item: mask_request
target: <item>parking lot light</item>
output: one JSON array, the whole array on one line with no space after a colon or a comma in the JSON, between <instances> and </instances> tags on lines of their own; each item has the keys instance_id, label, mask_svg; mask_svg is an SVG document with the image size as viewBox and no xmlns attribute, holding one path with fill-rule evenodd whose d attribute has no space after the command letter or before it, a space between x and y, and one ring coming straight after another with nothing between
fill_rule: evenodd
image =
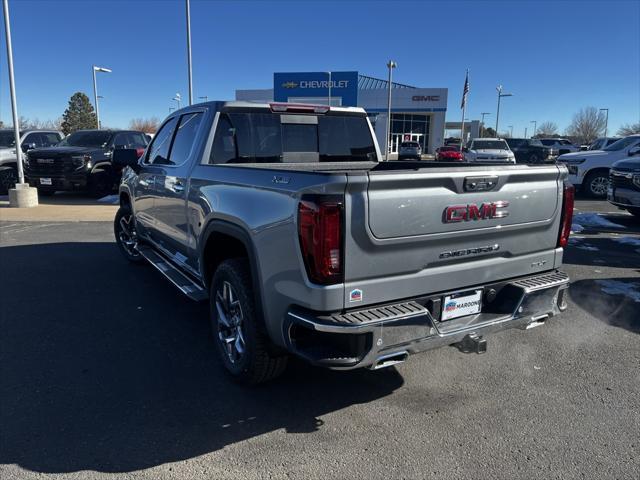
<instances>
[{"instance_id":1,"label":"parking lot light","mask_svg":"<svg viewBox=\"0 0 640 480\"><path fill-rule=\"evenodd\" d=\"M500 85L499 86L495 88L498 94L497 102L496 123L496 134L498 133L499 123L499 118L500 108L501 98L504 97L509 97L514 95L510 93L502 93L503 91L503 87L504 86Z\"/></svg>"},{"instance_id":2,"label":"parking lot light","mask_svg":"<svg viewBox=\"0 0 640 480\"><path fill-rule=\"evenodd\" d=\"M112 73L111 69L103 67L99 67L93 64L92 69L94 94L94 96L96 119L97 128L100 129L101 125L99 114L99 103L98 99L101 98L98 96L97 89L96 72L108 73Z\"/></svg>"},{"instance_id":3,"label":"parking lot light","mask_svg":"<svg viewBox=\"0 0 640 480\"><path fill-rule=\"evenodd\" d=\"M598 110L601 111L606 111L605 124L604 138L605 137L607 137L608 125L608 118L609 108L602 108Z\"/></svg>"},{"instance_id":4,"label":"parking lot light","mask_svg":"<svg viewBox=\"0 0 640 480\"><path fill-rule=\"evenodd\" d=\"M537 121L535 120L533 120L529 122L534 124L534 127L532 137L533 138L535 137L537 130Z\"/></svg>"},{"instance_id":5,"label":"parking lot light","mask_svg":"<svg viewBox=\"0 0 640 480\"><path fill-rule=\"evenodd\" d=\"M397 63L392 60L387 63L388 71L388 99L387 112L388 116L387 119L387 123L385 147L385 161L389 160L390 137L391 129L391 99L392 77L392 69L397 67Z\"/></svg>"},{"instance_id":6,"label":"parking lot light","mask_svg":"<svg viewBox=\"0 0 640 480\"><path fill-rule=\"evenodd\" d=\"M484 135L484 119L485 115L490 115L490 112L482 112L481 115L481 128L480 137L482 138Z\"/></svg>"},{"instance_id":7,"label":"parking lot light","mask_svg":"<svg viewBox=\"0 0 640 480\"><path fill-rule=\"evenodd\" d=\"M172 100L176 101L178 106L177 108L180 109L181 107L181 95L180 93L176 93Z\"/></svg>"},{"instance_id":8,"label":"parking lot light","mask_svg":"<svg viewBox=\"0 0 640 480\"><path fill-rule=\"evenodd\" d=\"M510 130L510 137L514 138L513 137L513 125L509 125L508 127Z\"/></svg>"}]
</instances>

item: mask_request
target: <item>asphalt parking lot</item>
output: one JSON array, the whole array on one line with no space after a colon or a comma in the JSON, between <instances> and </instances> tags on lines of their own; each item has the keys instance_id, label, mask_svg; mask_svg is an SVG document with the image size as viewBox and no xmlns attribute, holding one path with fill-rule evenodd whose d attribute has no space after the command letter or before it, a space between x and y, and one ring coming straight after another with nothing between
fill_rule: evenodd
<instances>
[{"instance_id":1,"label":"asphalt parking lot","mask_svg":"<svg viewBox=\"0 0 640 480\"><path fill-rule=\"evenodd\" d=\"M640 462L640 222L604 202L577 201L575 230L565 257L565 269L572 278L568 312L531 331L506 331L489 338L486 355L466 355L448 347L413 357L399 367L379 371L331 372L296 363L277 381L255 389L230 384L218 364L210 340L205 306L188 301L150 267L129 265L116 250L109 221L70 221L65 215L9 219L6 209L0 209L0 264L2 269L0 318L0 478L38 478L43 474L56 474L64 478L323 478L551 478L570 479L593 478L638 479Z\"/></svg>"}]
</instances>

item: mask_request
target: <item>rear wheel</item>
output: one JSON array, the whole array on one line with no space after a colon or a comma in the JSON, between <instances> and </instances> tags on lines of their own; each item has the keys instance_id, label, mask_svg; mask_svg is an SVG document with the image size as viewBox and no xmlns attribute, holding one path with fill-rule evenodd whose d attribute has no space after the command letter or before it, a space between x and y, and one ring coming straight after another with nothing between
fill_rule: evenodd
<instances>
[{"instance_id":1,"label":"rear wheel","mask_svg":"<svg viewBox=\"0 0 640 480\"><path fill-rule=\"evenodd\" d=\"M586 177L583 183L583 188L586 194L594 198L606 198L609 182L608 171L604 170L597 170L589 173Z\"/></svg>"},{"instance_id":2,"label":"rear wheel","mask_svg":"<svg viewBox=\"0 0 640 480\"><path fill-rule=\"evenodd\" d=\"M135 220L131 209L129 205L122 205L117 212L114 222L114 232L118 248L124 257L132 263L143 263L144 259L138 249L138 237L135 228Z\"/></svg>"},{"instance_id":3,"label":"rear wheel","mask_svg":"<svg viewBox=\"0 0 640 480\"><path fill-rule=\"evenodd\" d=\"M210 315L214 340L221 360L226 370L235 381L247 384L259 384L275 378L285 371L288 356L275 354L275 348L266 335L259 328L249 267L246 259L237 258L223 261L218 267L211 282L210 301Z\"/></svg>"},{"instance_id":4,"label":"rear wheel","mask_svg":"<svg viewBox=\"0 0 640 480\"><path fill-rule=\"evenodd\" d=\"M535 164L540 163L540 157L535 153L534 153L530 155L529 159L529 163Z\"/></svg>"}]
</instances>

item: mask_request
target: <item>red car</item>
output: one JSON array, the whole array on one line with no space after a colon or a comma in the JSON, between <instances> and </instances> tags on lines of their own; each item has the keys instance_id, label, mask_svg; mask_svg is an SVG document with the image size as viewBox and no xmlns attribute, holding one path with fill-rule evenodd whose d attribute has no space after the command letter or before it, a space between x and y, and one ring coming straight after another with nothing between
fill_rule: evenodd
<instances>
[{"instance_id":1,"label":"red car","mask_svg":"<svg viewBox=\"0 0 640 480\"><path fill-rule=\"evenodd\" d=\"M463 155L460 151L459 147L455 146L443 146L436 149L436 161L450 162L453 161L464 161Z\"/></svg>"}]
</instances>

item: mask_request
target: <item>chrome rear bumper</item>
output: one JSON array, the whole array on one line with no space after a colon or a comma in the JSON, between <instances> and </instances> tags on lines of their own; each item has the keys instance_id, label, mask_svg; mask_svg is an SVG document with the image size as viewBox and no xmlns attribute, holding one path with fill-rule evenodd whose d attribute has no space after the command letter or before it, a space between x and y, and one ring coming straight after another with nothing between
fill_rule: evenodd
<instances>
[{"instance_id":1,"label":"chrome rear bumper","mask_svg":"<svg viewBox=\"0 0 640 480\"><path fill-rule=\"evenodd\" d=\"M461 342L468 336L474 338L510 328L528 329L537 326L566 309L564 294L569 282L569 276L559 270L544 274L519 278L498 284L465 288L464 290L483 289L483 297L494 296L491 301L485 300L481 313L446 321L439 321L441 307L438 299L455 292L443 292L435 295L393 304L340 313L324 314L299 310L288 311L285 335L290 351L317 365L338 369L350 369L364 367L376 368L404 360L407 355Z\"/></svg>"}]
</instances>

